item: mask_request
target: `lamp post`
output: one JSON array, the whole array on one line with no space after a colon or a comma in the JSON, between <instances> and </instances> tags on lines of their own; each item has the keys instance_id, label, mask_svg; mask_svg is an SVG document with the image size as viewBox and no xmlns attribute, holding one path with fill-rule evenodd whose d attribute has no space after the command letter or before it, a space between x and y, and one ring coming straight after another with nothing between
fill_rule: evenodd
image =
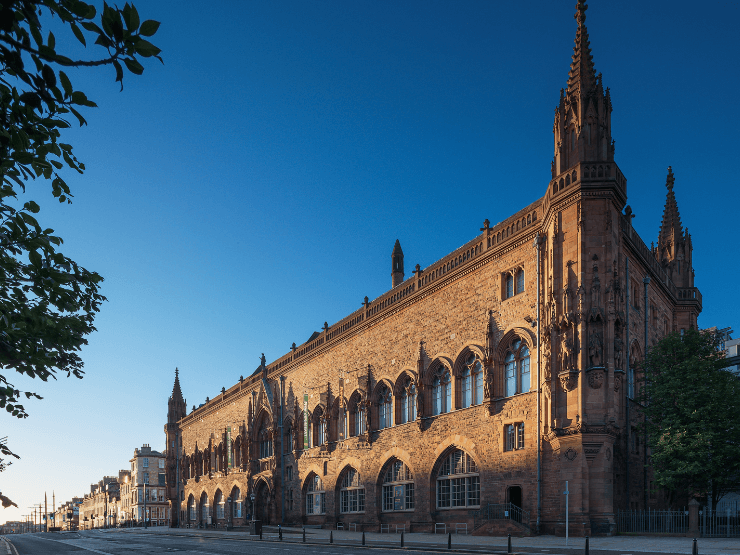
<instances>
[{"instance_id":1,"label":"lamp post","mask_svg":"<svg viewBox=\"0 0 740 555\"><path fill-rule=\"evenodd\" d=\"M227 499L228 508L229 514L227 514L227 530L231 529L230 528L233 509L232 502L232 498L230 495Z\"/></svg>"},{"instance_id":2,"label":"lamp post","mask_svg":"<svg viewBox=\"0 0 740 555\"><path fill-rule=\"evenodd\" d=\"M256 520L255 509L255 495L253 491L250 495L251 509L251 520Z\"/></svg>"},{"instance_id":3,"label":"lamp post","mask_svg":"<svg viewBox=\"0 0 740 555\"><path fill-rule=\"evenodd\" d=\"M565 509L566 517L565 534L566 542L566 546L568 545L569 529L568 531L569 525L569 513L568 504L569 496L568 481L565 482L566 485L564 493L566 502L565 505L566 505Z\"/></svg>"}]
</instances>

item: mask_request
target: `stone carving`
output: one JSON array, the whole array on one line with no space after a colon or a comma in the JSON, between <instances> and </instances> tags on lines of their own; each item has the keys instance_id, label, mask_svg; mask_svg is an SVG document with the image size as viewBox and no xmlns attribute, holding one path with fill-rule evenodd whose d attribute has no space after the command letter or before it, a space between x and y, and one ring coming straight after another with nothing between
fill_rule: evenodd
<instances>
[{"instance_id":1,"label":"stone carving","mask_svg":"<svg viewBox=\"0 0 740 555\"><path fill-rule=\"evenodd\" d=\"M598 271L598 267L595 264L594 269L594 275L592 283L591 292L591 308L601 308L601 291L600 282L597 271Z\"/></svg>"},{"instance_id":2,"label":"stone carving","mask_svg":"<svg viewBox=\"0 0 740 555\"><path fill-rule=\"evenodd\" d=\"M573 361L573 342L567 331L561 335L560 356L560 362L561 372L565 372L573 370L574 366Z\"/></svg>"},{"instance_id":3,"label":"stone carving","mask_svg":"<svg viewBox=\"0 0 740 555\"><path fill-rule=\"evenodd\" d=\"M621 388L622 382L622 377L617 375L614 380L614 390L615 392L619 392Z\"/></svg>"},{"instance_id":4,"label":"stone carving","mask_svg":"<svg viewBox=\"0 0 740 555\"><path fill-rule=\"evenodd\" d=\"M605 456L608 462L609 461L610 461L612 457L612 453L610 448L608 446L605 452Z\"/></svg>"},{"instance_id":5,"label":"stone carving","mask_svg":"<svg viewBox=\"0 0 740 555\"><path fill-rule=\"evenodd\" d=\"M589 372L589 384L591 388L595 389L599 389L602 385L604 381L605 376L603 371L599 370L593 370Z\"/></svg>"},{"instance_id":6,"label":"stone carving","mask_svg":"<svg viewBox=\"0 0 740 555\"><path fill-rule=\"evenodd\" d=\"M572 448L568 448L565 452L564 455L569 461L573 461L577 456L578 455L577 451Z\"/></svg>"},{"instance_id":7,"label":"stone carving","mask_svg":"<svg viewBox=\"0 0 740 555\"><path fill-rule=\"evenodd\" d=\"M589 339L589 358L591 367L602 367L602 361L603 343L601 333L595 330L591 332Z\"/></svg>"},{"instance_id":8,"label":"stone carving","mask_svg":"<svg viewBox=\"0 0 740 555\"><path fill-rule=\"evenodd\" d=\"M614 342L614 368L620 370L622 369L623 343L620 334L616 334Z\"/></svg>"},{"instance_id":9,"label":"stone carving","mask_svg":"<svg viewBox=\"0 0 740 555\"><path fill-rule=\"evenodd\" d=\"M561 372L558 376L560 380L562 389L566 392L568 392L576 388L577 384L577 377L578 373L575 371L568 371L564 372Z\"/></svg>"}]
</instances>

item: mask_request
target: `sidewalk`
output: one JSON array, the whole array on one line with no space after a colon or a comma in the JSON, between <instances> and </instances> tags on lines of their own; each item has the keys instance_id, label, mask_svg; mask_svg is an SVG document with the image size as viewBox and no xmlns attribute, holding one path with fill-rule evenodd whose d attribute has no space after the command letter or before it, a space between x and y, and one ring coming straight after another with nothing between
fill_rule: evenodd
<instances>
[{"instance_id":1,"label":"sidewalk","mask_svg":"<svg viewBox=\"0 0 740 555\"><path fill-rule=\"evenodd\" d=\"M691 554L693 538L679 537L636 536L614 536L612 537L594 537L589 539L591 550L612 550L627 554L646 552ZM567 545L564 537L542 535L530 537L512 538L512 550L516 552L517 548L564 549L583 549L586 540L581 537L570 537ZM452 549L501 549L505 551L507 547L507 537L460 535L452 534ZM740 538L698 538L699 554L704 555L740 555ZM148 528L145 533L155 533L217 537L236 539L257 539L245 532L235 531L187 529L175 529L163 527ZM310 543L328 543L331 531L335 543L360 544L363 533L338 530L306 529L306 540ZM407 547L426 546L447 548L447 535L424 533L404 533L404 542ZM365 532L366 546L400 546L400 534L382 534L375 532ZM284 527L284 542L301 541L302 528ZM266 526L263 536L265 540L277 541L277 526ZM123 529L123 531L145 532L144 528Z\"/></svg>"}]
</instances>

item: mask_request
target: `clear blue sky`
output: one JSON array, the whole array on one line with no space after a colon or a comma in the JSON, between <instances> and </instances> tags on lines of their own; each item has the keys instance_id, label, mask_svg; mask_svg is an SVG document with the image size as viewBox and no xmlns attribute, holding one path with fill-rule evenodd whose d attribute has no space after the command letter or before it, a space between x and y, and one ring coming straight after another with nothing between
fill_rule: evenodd
<instances>
[{"instance_id":1,"label":"clear blue sky","mask_svg":"<svg viewBox=\"0 0 740 555\"><path fill-rule=\"evenodd\" d=\"M153 42L162 48L165 64L147 63L143 77L126 76L124 92L118 92L113 69L72 71L72 81L100 106L85 113L90 125L66 136L88 168L84 176L68 175L75 197L73 206L56 206L46 183L32 185L27 196L42 204L40 220L65 238L65 254L106 277L102 292L108 297L84 352L86 378L33 384L46 399L27 403L31 418L21 422L5 416L1 434L23 458L1 475L0 488L22 508L2 511L0 521L17 518L54 489L60 502L89 491L89 484L128 466L134 448L145 443L163 449L167 402L177 365L188 408L256 369L262 351L270 362L304 341L326 321L335 322L390 287L390 255L395 239L402 241L407 270L432 263L478 234L485 217L497 223L544 194L551 174L553 112L565 84L576 30L574 0L514 2L355 1L137 2L141 17L163 22ZM696 282L705 300L699 326L734 326L740 335L737 234L739 156L738 2L626 1L591 3L587 21L595 63L612 95L616 160L627 178L634 223L646 243L656 240L664 203L666 167L673 165L680 216L693 235ZM57 35L57 45L76 43L70 34Z\"/></svg>"}]
</instances>

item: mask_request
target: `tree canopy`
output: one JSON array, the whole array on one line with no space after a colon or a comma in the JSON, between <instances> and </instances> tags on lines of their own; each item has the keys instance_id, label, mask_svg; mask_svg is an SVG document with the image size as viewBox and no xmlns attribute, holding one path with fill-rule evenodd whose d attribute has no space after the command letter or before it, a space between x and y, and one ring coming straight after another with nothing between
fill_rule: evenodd
<instances>
[{"instance_id":1,"label":"tree canopy","mask_svg":"<svg viewBox=\"0 0 740 555\"><path fill-rule=\"evenodd\" d=\"M644 363L645 386L641 391L639 399L646 417L645 421L656 484L673 492L697 498L710 499L715 503L727 493L740 487L740 378L725 369L724 353L720 349L721 338L715 333L690 329L683 334L674 333L665 337L649 350Z\"/></svg>"},{"instance_id":2,"label":"tree canopy","mask_svg":"<svg viewBox=\"0 0 740 555\"><path fill-rule=\"evenodd\" d=\"M104 4L100 16L94 6L80 0L1 0L0 7L0 366L0 407L19 419L29 416L21 400L40 397L37 393L17 389L9 379L8 371L45 381L61 372L81 378L84 372L79 352L94 329L93 320L106 298L99 292L103 279L98 273L86 269L59 251L63 241L52 229L43 227L38 221L39 203L24 197L27 183L36 179L49 181L52 196L62 203L71 203L73 195L63 176L64 171L83 173L85 166L74 156L72 145L61 141L61 131L71 127L70 117L82 126L87 124L79 109L97 106L82 91L75 89L64 69L112 66L123 90L124 65L130 73L140 75L144 69L139 58L155 57L161 61L159 49L146 39L157 33L160 23L153 20L142 21L135 7L127 2L122 9ZM58 19L62 30L86 47L89 41L95 45L98 58L76 59L59 50L54 33L44 29L52 19ZM18 458L3 441L0 446L3 455ZM1 497L4 506L12 502Z\"/></svg>"}]
</instances>

